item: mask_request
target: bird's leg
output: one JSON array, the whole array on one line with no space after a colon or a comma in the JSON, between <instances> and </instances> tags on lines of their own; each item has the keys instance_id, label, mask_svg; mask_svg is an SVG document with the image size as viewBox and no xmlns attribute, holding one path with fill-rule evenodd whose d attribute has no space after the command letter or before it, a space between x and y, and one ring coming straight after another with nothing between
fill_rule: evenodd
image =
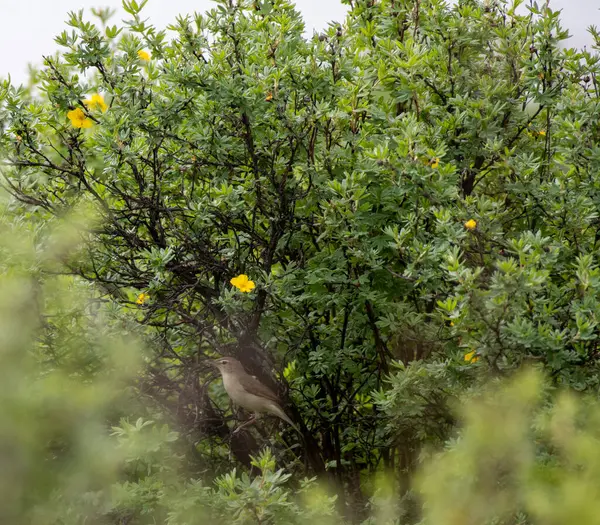
<instances>
[{"instance_id":1,"label":"bird's leg","mask_svg":"<svg viewBox=\"0 0 600 525\"><path fill-rule=\"evenodd\" d=\"M257 417L256 414L254 414L245 422L234 430L233 434L239 433L238 432L245 427L255 423L257 421Z\"/></svg>"}]
</instances>

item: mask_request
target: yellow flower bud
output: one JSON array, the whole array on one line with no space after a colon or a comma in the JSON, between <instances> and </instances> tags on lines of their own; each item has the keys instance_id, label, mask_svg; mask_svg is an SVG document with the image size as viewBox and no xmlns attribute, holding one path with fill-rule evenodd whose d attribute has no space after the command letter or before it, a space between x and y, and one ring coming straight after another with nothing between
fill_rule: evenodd
<instances>
[{"instance_id":1,"label":"yellow flower bud","mask_svg":"<svg viewBox=\"0 0 600 525\"><path fill-rule=\"evenodd\" d=\"M240 274L240 275L231 279L230 283L241 291L241 292L246 293L251 292L255 288L255 284L253 281L249 280L248 276L244 274Z\"/></svg>"},{"instance_id":2,"label":"yellow flower bud","mask_svg":"<svg viewBox=\"0 0 600 525\"><path fill-rule=\"evenodd\" d=\"M150 298L149 294L143 292L139 294L136 300L136 304L141 305L142 305Z\"/></svg>"},{"instance_id":3,"label":"yellow flower bud","mask_svg":"<svg viewBox=\"0 0 600 525\"><path fill-rule=\"evenodd\" d=\"M479 359L480 358L476 355L476 351L472 350L474 351L469 352L464 355L464 360L469 363L474 363L478 361Z\"/></svg>"},{"instance_id":4,"label":"yellow flower bud","mask_svg":"<svg viewBox=\"0 0 600 525\"><path fill-rule=\"evenodd\" d=\"M68 112L67 115L68 119L70 120L73 127L78 128L91 128L94 122L90 118L89 119L81 108L77 108Z\"/></svg>"}]
</instances>

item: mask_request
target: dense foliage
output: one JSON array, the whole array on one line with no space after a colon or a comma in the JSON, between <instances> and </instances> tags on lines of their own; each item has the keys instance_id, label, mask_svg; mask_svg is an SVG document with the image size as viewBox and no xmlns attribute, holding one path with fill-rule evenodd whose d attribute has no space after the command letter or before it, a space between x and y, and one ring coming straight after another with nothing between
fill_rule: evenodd
<instances>
[{"instance_id":1,"label":"dense foliage","mask_svg":"<svg viewBox=\"0 0 600 525\"><path fill-rule=\"evenodd\" d=\"M347 20L307 39L300 16L288 0L219 0L209 13L181 16L165 33L148 25L136 0L123 1L130 20L122 27L108 25L109 11L96 10L97 24L74 12L57 40L63 50L46 60L31 89L16 88L6 81L0 89L2 172L8 193L2 226L29 247L24 253L7 242L3 274L9 287L25 283L20 295L27 315L8 303L1 323L24 325L20 335L7 328L5 406L12 407L5 426L35 435L29 464L8 462L24 476L4 513L14 522L26 516L35 523L75 523L84 515L100 523L301 523L343 515L346 521L482 523L487 518L548 523L545 483L570 492L569 463L551 440L578 440L542 422L543 417L575 419L578 408L554 404L555 386L597 394L600 276L596 258L600 236L600 138L598 54L565 48L558 15L547 5L461 0L450 6L439 0L351 0ZM270 419L234 435L238 414L205 364L209 358L231 354L281 395L302 436ZM541 370L550 378L543 388L538 379L525 379L502 397L519 405L514 414L500 402L495 415L486 388L528 364ZM479 395L486 399L461 434L456 423ZM586 443L576 443L577 466L597 458ZM479 501L499 482L507 487L488 508ZM110 458L104 466L81 467L101 450ZM33 482L45 461L57 466L45 471L48 481ZM429 462L419 484L414 481L420 460ZM511 495L527 482L532 488L517 499ZM506 435L484 429L500 426L505 413ZM24 437L0 434L12 447ZM446 445L451 451L427 460L427 456ZM535 432L548 442L532 449ZM541 413L532 429L526 417ZM56 435L41 421L54 420ZM595 436L594 416L585 431Z\"/></svg>"}]
</instances>

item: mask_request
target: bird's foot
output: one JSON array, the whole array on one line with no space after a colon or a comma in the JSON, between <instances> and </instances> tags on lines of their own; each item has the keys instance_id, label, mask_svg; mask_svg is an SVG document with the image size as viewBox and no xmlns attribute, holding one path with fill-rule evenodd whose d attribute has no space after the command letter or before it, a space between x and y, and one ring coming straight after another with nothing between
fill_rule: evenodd
<instances>
[{"instance_id":1,"label":"bird's foot","mask_svg":"<svg viewBox=\"0 0 600 525\"><path fill-rule=\"evenodd\" d=\"M236 434L240 431L245 427L255 423L257 420L257 418L256 417L252 417L245 422L234 430L232 434Z\"/></svg>"}]
</instances>

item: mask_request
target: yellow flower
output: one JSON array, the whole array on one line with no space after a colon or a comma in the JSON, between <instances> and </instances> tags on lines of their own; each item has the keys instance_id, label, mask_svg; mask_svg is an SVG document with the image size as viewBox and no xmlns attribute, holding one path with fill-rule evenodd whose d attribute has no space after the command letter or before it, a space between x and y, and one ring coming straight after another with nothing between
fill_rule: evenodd
<instances>
[{"instance_id":1,"label":"yellow flower","mask_svg":"<svg viewBox=\"0 0 600 525\"><path fill-rule=\"evenodd\" d=\"M433 169L437 169L439 165L439 158L435 157L437 158L432 159L430 164Z\"/></svg>"},{"instance_id":2,"label":"yellow flower","mask_svg":"<svg viewBox=\"0 0 600 525\"><path fill-rule=\"evenodd\" d=\"M150 298L149 294L143 292L139 294L136 300L136 304L141 305L142 305Z\"/></svg>"},{"instance_id":3,"label":"yellow flower","mask_svg":"<svg viewBox=\"0 0 600 525\"><path fill-rule=\"evenodd\" d=\"M150 61L151 57L151 56L148 52L143 50L139 50L137 53L138 56L141 60L146 61Z\"/></svg>"},{"instance_id":4,"label":"yellow flower","mask_svg":"<svg viewBox=\"0 0 600 525\"><path fill-rule=\"evenodd\" d=\"M546 135L546 131L544 130L540 130L538 133L539 136L544 136Z\"/></svg>"},{"instance_id":5,"label":"yellow flower","mask_svg":"<svg viewBox=\"0 0 600 525\"><path fill-rule=\"evenodd\" d=\"M87 117L83 110L80 107L68 112L67 116L74 128L88 128L92 127L93 123L91 119Z\"/></svg>"},{"instance_id":6,"label":"yellow flower","mask_svg":"<svg viewBox=\"0 0 600 525\"><path fill-rule=\"evenodd\" d=\"M474 363L478 361L479 359L480 358L476 355L476 351L472 351L467 353L464 355L464 361L468 362L469 363Z\"/></svg>"},{"instance_id":7,"label":"yellow flower","mask_svg":"<svg viewBox=\"0 0 600 525\"><path fill-rule=\"evenodd\" d=\"M249 280L247 275L242 274L238 276L231 279L230 283L241 291L245 293L250 292L255 288L255 284L253 281Z\"/></svg>"},{"instance_id":8,"label":"yellow flower","mask_svg":"<svg viewBox=\"0 0 600 525\"><path fill-rule=\"evenodd\" d=\"M102 95L96 93L92 95L90 99L84 100L84 103L88 109L93 110L98 106L104 113L108 108L106 104L105 105L104 99Z\"/></svg>"},{"instance_id":9,"label":"yellow flower","mask_svg":"<svg viewBox=\"0 0 600 525\"><path fill-rule=\"evenodd\" d=\"M477 222L473 219L471 219L464 223L465 228L469 230L472 230L476 228L477 224Z\"/></svg>"},{"instance_id":10,"label":"yellow flower","mask_svg":"<svg viewBox=\"0 0 600 525\"><path fill-rule=\"evenodd\" d=\"M268 92L265 98L266 99L264 100L269 102L273 100L273 96L272 92Z\"/></svg>"}]
</instances>

